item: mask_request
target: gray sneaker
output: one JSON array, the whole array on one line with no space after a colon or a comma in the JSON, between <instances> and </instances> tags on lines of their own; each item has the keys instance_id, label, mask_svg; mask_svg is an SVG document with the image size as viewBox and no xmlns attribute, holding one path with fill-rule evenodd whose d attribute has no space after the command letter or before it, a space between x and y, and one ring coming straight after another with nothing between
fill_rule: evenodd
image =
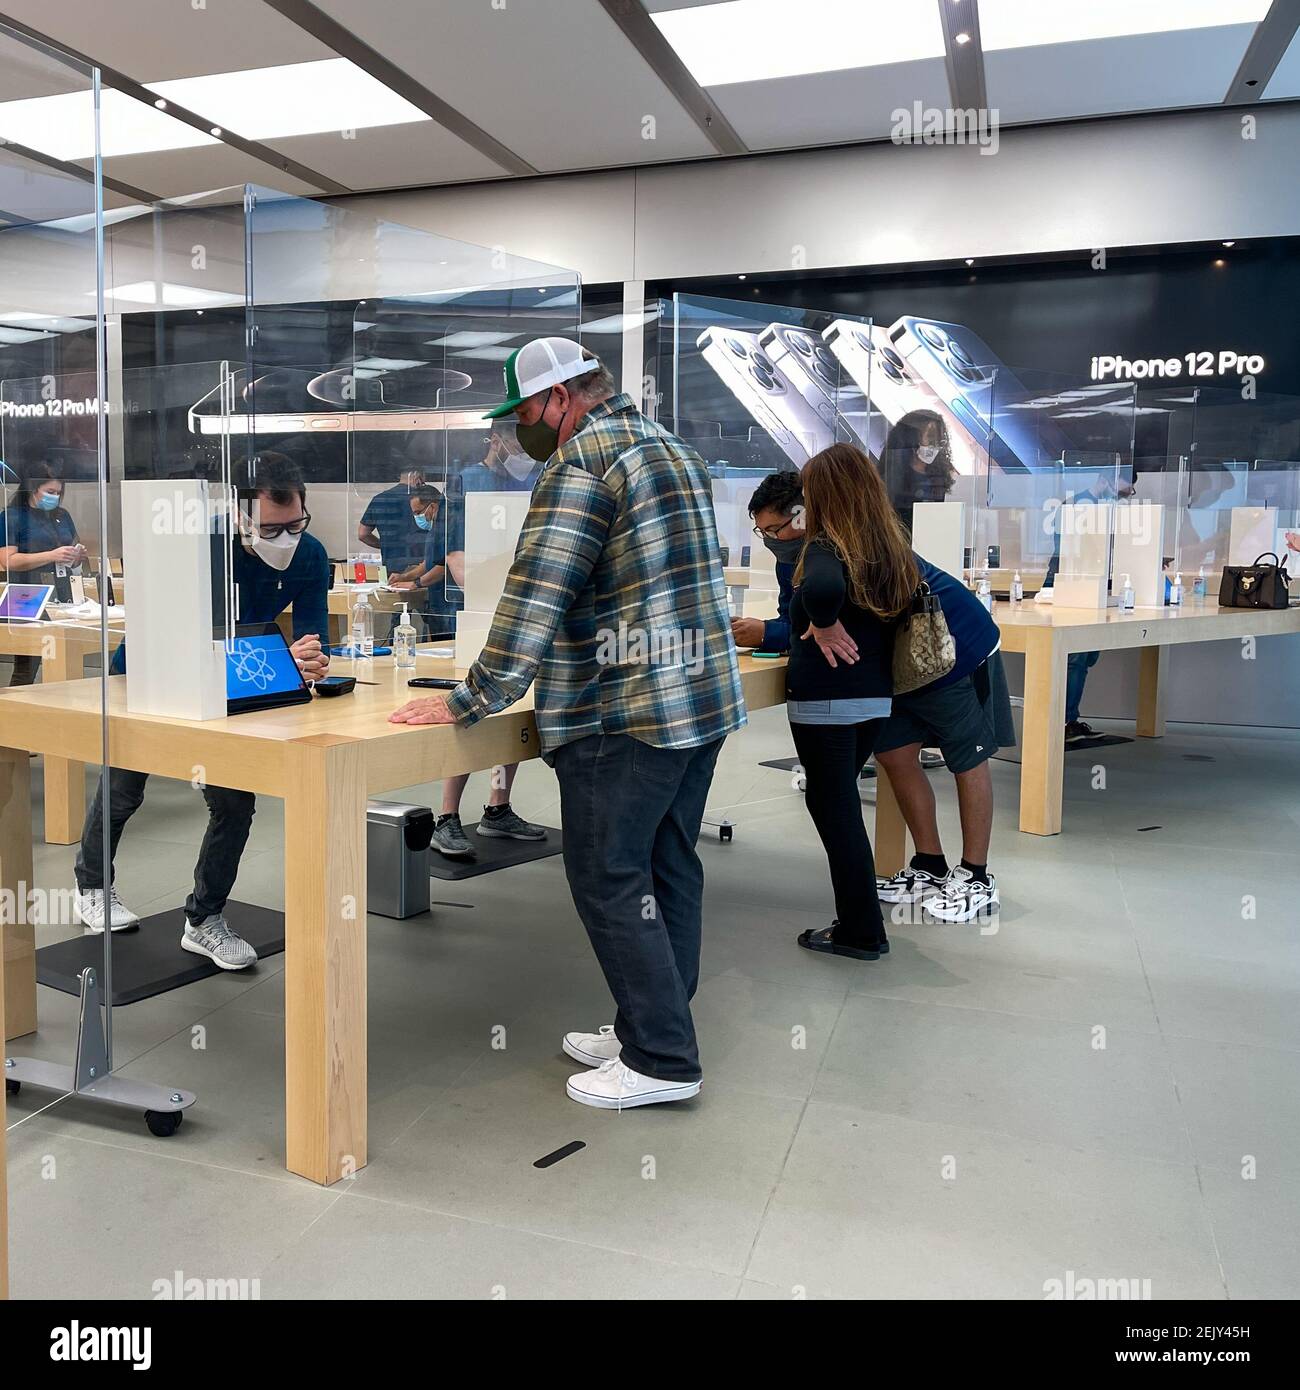
<instances>
[{"instance_id":1,"label":"gray sneaker","mask_svg":"<svg viewBox=\"0 0 1300 1390\"><path fill-rule=\"evenodd\" d=\"M209 957L219 968L226 970L241 970L253 965L258 959L255 949L232 931L223 916L211 916L197 926L187 921L181 940L181 949Z\"/></svg>"},{"instance_id":2,"label":"gray sneaker","mask_svg":"<svg viewBox=\"0 0 1300 1390\"><path fill-rule=\"evenodd\" d=\"M545 839L547 834L545 827L524 820L507 804L501 807L485 807L483 816L475 829L479 836L493 838L508 838L524 841L540 841Z\"/></svg>"},{"instance_id":3,"label":"gray sneaker","mask_svg":"<svg viewBox=\"0 0 1300 1390\"><path fill-rule=\"evenodd\" d=\"M464 833L460 816L454 812L439 817L436 823L430 846L446 857L456 859L476 859L476 852Z\"/></svg>"}]
</instances>

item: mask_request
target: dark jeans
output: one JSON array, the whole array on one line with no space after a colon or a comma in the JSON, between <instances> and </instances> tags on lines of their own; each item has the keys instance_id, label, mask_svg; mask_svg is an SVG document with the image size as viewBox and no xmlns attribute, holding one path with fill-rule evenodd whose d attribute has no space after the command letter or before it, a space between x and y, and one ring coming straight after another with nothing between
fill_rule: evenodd
<instances>
[{"instance_id":1,"label":"dark jeans","mask_svg":"<svg viewBox=\"0 0 1300 1390\"><path fill-rule=\"evenodd\" d=\"M828 858L838 924L834 930L834 939L841 944L860 946L879 942L887 937L876 887L874 857L864 821L858 785L858 774L872 751L874 738L884 721L872 720L850 725L791 724L791 732L805 779L805 802Z\"/></svg>"},{"instance_id":2,"label":"dark jeans","mask_svg":"<svg viewBox=\"0 0 1300 1390\"><path fill-rule=\"evenodd\" d=\"M617 1007L614 1024L625 1064L640 1074L661 1080L689 1082L701 1078L697 1041L689 1005L698 984L704 871L695 846L722 739L694 748L660 749L624 735L595 735L561 746L552 759L560 788L565 868L574 901Z\"/></svg>"},{"instance_id":3,"label":"dark jeans","mask_svg":"<svg viewBox=\"0 0 1300 1390\"><path fill-rule=\"evenodd\" d=\"M28 686L34 684L41 667L41 657L33 655L16 655L12 658L13 664L12 676L9 683L11 687Z\"/></svg>"},{"instance_id":4,"label":"dark jeans","mask_svg":"<svg viewBox=\"0 0 1300 1390\"><path fill-rule=\"evenodd\" d=\"M195 867L193 892L187 897L184 910L191 924L197 924L210 916L221 914L232 890L255 810L255 796L248 792L205 785L203 795L209 810L209 822ZM109 771L110 882L112 868L123 829L143 801L148 774L114 768ZM75 867L76 882L82 891L104 888L102 782L86 817Z\"/></svg>"},{"instance_id":5,"label":"dark jeans","mask_svg":"<svg viewBox=\"0 0 1300 1390\"><path fill-rule=\"evenodd\" d=\"M1099 659L1100 651L1070 653L1067 658L1066 696L1065 701L1066 707L1065 716L1067 724L1077 722L1080 716L1080 707L1089 672Z\"/></svg>"}]
</instances>

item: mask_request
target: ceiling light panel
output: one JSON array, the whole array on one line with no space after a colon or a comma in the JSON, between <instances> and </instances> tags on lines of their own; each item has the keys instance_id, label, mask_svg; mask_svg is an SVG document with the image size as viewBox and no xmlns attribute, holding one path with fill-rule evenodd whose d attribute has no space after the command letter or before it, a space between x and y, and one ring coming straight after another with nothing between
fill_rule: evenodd
<instances>
[{"instance_id":1,"label":"ceiling light panel","mask_svg":"<svg viewBox=\"0 0 1300 1390\"><path fill-rule=\"evenodd\" d=\"M329 131L344 131L428 120L427 115L345 58L148 83L150 90L249 140L263 141Z\"/></svg>"},{"instance_id":2,"label":"ceiling light panel","mask_svg":"<svg viewBox=\"0 0 1300 1390\"><path fill-rule=\"evenodd\" d=\"M1268 11L1271 0L1090 0L1085 4L1048 3L1044 0L980 0L979 19L982 47L985 52L1107 38L1180 31L1237 24L1258 23Z\"/></svg>"},{"instance_id":3,"label":"ceiling light panel","mask_svg":"<svg viewBox=\"0 0 1300 1390\"><path fill-rule=\"evenodd\" d=\"M215 128L230 131L248 140L265 141L326 132L342 133L375 127L428 121L425 114L344 58L150 83L149 88L170 104L198 113ZM90 160L94 155L94 96L88 91L0 103L0 139L24 145L63 161ZM199 130L153 106L106 87L101 95L100 142L104 159L171 150L189 149L218 143L208 129Z\"/></svg>"},{"instance_id":4,"label":"ceiling light panel","mask_svg":"<svg viewBox=\"0 0 1300 1390\"><path fill-rule=\"evenodd\" d=\"M899 2L895 0L724 0L720 3L654 13L652 19L699 84L706 87L854 68L880 66L944 55L945 48L937 5Z\"/></svg>"}]
</instances>

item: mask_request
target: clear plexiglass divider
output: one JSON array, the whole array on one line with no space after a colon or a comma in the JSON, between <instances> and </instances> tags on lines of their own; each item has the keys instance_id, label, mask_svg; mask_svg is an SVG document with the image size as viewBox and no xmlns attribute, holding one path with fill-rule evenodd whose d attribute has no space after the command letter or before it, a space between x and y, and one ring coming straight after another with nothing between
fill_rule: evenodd
<instances>
[{"instance_id":1,"label":"clear plexiglass divider","mask_svg":"<svg viewBox=\"0 0 1300 1390\"><path fill-rule=\"evenodd\" d=\"M1187 584L1215 598L1224 566L1249 564L1269 551L1288 561L1290 575L1300 574L1300 550L1295 541L1300 505L1300 398L1255 390L1250 381L1237 388L1195 387L1152 395L1149 403L1157 442L1166 431L1178 453L1179 467L1171 470L1165 490L1173 495L1178 520L1171 548L1174 563Z\"/></svg>"},{"instance_id":2,"label":"clear plexiglass divider","mask_svg":"<svg viewBox=\"0 0 1300 1390\"><path fill-rule=\"evenodd\" d=\"M1051 586L1058 574L1097 582L1076 591L1106 601L1116 537L1147 530L1159 519L1134 485L1135 388L1131 385L1100 385L1053 373L1001 366L993 370L985 388L973 393L961 407L984 433L984 465L976 488L965 560L977 579L988 572L994 593L1010 592L1018 574L1026 594Z\"/></svg>"}]
</instances>

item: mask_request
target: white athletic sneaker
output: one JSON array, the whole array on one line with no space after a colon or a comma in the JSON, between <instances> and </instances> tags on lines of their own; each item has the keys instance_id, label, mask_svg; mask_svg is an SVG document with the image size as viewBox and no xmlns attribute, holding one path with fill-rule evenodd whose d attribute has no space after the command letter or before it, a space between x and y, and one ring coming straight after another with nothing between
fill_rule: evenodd
<instances>
[{"instance_id":1,"label":"white athletic sneaker","mask_svg":"<svg viewBox=\"0 0 1300 1390\"><path fill-rule=\"evenodd\" d=\"M995 875L989 874L987 884L974 880L969 870L959 865L950 871L940 894L926 901L925 908L928 913L942 921L957 923L970 921L977 918L987 919L997 915L1000 902Z\"/></svg>"},{"instance_id":2,"label":"white athletic sneaker","mask_svg":"<svg viewBox=\"0 0 1300 1390\"><path fill-rule=\"evenodd\" d=\"M181 940L182 949L206 956L222 969L229 970L246 969L259 959L254 948L233 932L222 916L211 916L196 926L187 921Z\"/></svg>"},{"instance_id":3,"label":"white athletic sneaker","mask_svg":"<svg viewBox=\"0 0 1300 1390\"><path fill-rule=\"evenodd\" d=\"M75 913L79 920L93 933L103 933L105 925L105 892L101 889L83 890L78 889L74 901ZM110 919L110 930L114 932L121 931L138 923L139 917L122 903L114 887L108 890L108 915Z\"/></svg>"},{"instance_id":4,"label":"white athletic sneaker","mask_svg":"<svg viewBox=\"0 0 1300 1390\"><path fill-rule=\"evenodd\" d=\"M599 1031L594 1033L571 1032L564 1035L561 1048L569 1057L589 1067L598 1067L621 1054L621 1044L615 1035L613 1025L602 1025Z\"/></svg>"},{"instance_id":5,"label":"white athletic sneaker","mask_svg":"<svg viewBox=\"0 0 1300 1390\"><path fill-rule=\"evenodd\" d=\"M569 1077L566 1088L569 1098L591 1107L616 1110L692 1098L699 1093L701 1082L667 1082L644 1076L627 1067L617 1056L601 1064L598 1069Z\"/></svg>"},{"instance_id":6,"label":"white athletic sneaker","mask_svg":"<svg viewBox=\"0 0 1300 1390\"><path fill-rule=\"evenodd\" d=\"M887 903L913 904L924 901L942 891L946 880L925 870L906 867L888 879L877 878L876 884L879 901Z\"/></svg>"}]
</instances>

